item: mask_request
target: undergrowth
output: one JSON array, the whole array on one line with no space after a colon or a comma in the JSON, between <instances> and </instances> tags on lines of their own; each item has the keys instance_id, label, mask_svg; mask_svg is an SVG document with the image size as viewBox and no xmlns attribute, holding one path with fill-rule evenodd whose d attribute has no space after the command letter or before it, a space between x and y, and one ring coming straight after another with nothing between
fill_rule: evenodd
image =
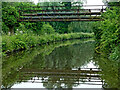
<instances>
[{"instance_id":1,"label":"undergrowth","mask_svg":"<svg viewBox=\"0 0 120 90\"><path fill-rule=\"evenodd\" d=\"M35 34L30 35L26 33L23 34L13 35L12 36L4 35L2 37L2 52L6 53L16 51L14 50L28 49L32 47L37 46L39 44L47 44L45 43L60 41L72 39L88 38L89 38L93 37L93 33L89 34L91 33L73 33L65 34L61 34L55 33L57 34L53 34L39 35L41 36L37 35L33 35Z\"/></svg>"}]
</instances>

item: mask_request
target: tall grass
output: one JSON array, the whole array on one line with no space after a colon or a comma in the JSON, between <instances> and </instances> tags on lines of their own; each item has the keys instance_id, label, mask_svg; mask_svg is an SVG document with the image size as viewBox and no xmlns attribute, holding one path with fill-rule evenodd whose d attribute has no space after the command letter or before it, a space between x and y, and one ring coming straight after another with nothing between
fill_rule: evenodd
<instances>
[{"instance_id":1,"label":"tall grass","mask_svg":"<svg viewBox=\"0 0 120 90\"><path fill-rule=\"evenodd\" d=\"M26 33L25 34L11 35L13 36L3 35L2 38L2 51L6 53L8 52L12 52L16 50L24 49L28 49L35 46L39 44L45 44L51 42L61 41L66 40L74 39L89 38L93 37L93 33L77 33L61 34L57 34L59 33L53 34L49 34L38 36L40 35L30 35Z\"/></svg>"}]
</instances>

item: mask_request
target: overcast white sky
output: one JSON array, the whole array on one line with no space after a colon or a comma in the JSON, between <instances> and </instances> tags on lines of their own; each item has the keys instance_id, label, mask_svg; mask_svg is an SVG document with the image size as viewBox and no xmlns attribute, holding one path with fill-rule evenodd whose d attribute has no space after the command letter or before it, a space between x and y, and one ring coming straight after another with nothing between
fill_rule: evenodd
<instances>
[{"instance_id":1,"label":"overcast white sky","mask_svg":"<svg viewBox=\"0 0 120 90\"><path fill-rule=\"evenodd\" d=\"M101 1L103 0L87 0L87 5L102 5L105 4Z\"/></svg>"},{"instance_id":2,"label":"overcast white sky","mask_svg":"<svg viewBox=\"0 0 120 90\"><path fill-rule=\"evenodd\" d=\"M102 0L87 0L87 5L103 5L103 4ZM38 0L34 0L35 3L38 3ZM43 0L41 0L43 1L45 1ZM46 1L48 0L45 0ZM54 1L55 0L53 0L53 1Z\"/></svg>"},{"instance_id":3,"label":"overcast white sky","mask_svg":"<svg viewBox=\"0 0 120 90\"><path fill-rule=\"evenodd\" d=\"M103 0L87 0L87 4L86 2L85 5L103 5L105 4L101 1ZM90 7L86 6L88 7L84 7L82 8L88 9L92 9L96 8L97 9L101 9L103 7L99 6L94 6ZM38 0L34 0L35 4L39 3L38 2ZM41 2L46 1L50 1L48 0L39 0L40 2L43 1ZM52 1L56 1L54 0L49 0ZM68 0L64 0L62 1L66 1ZM76 0L79 1L81 0ZM57 0L59 1L61 0ZM96 12L96 11L95 10L95 12Z\"/></svg>"}]
</instances>

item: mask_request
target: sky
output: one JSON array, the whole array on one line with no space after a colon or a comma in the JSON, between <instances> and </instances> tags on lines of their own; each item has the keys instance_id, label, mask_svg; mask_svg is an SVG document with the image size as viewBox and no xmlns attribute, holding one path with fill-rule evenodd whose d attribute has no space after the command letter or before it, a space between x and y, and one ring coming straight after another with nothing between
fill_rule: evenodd
<instances>
[{"instance_id":1,"label":"sky","mask_svg":"<svg viewBox=\"0 0 120 90\"><path fill-rule=\"evenodd\" d=\"M102 0L87 0L87 5L103 5L103 4Z\"/></svg>"},{"instance_id":2,"label":"sky","mask_svg":"<svg viewBox=\"0 0 120 90\"><path fill-rule=\"evenodd\" d=\"M103 4L102 0L87 0L87 5L103 5ZM34 1L37 5L38 1L38 0L34 0ZM43 1L45 1L43 0L41 0ZM45 0L46 1L48 0Z\"/></svg>"},{"instance_id":3,"label":"sky","mask_svg":"<svg viewBox=\"0 0 120 90\"><path fill-rule=\"evenodd\" d=\"M86 5L103 5L105 4L101 1L103 0L87 0L87 3L83 3ZM82 7L85 9L92 9L96 8L97 9L101 9L103 7L101 6L94 6L90 7L86 6L88 7ZM38 0L35 0L34 1L34 3L37 4L38 2ZM39 0L40 1L44 2L42 1L46 1L48 0ZM66 0L61 0L64 1L68 1ZM58 0L56 1L61 1L59 0ZM78 0L76 1L81 1L79 0ZM55 0L51 0L53 1ZM94 12L93 10L92 12ZM104 8L105 8L105 7L104 6ZM96 11L95 10L95 12L96 12Z\"/></svg>"}]
</instances>

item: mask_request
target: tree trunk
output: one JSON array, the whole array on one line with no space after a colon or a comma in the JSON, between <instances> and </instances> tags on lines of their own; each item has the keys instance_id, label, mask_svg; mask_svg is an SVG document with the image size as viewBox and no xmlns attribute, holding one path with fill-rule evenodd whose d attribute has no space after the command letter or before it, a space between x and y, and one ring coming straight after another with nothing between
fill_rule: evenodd
<instances>
[{"instance_id":1,"label":"tree trunk","mask_svg":"<svg viewBox=\"0 0 120 90\"><path fill-rule=\"evenodd\" d=\"M10 31L9 31L10 32L10 35L13 35L14 34L14 26L10 28ZM9 33L8 33L9 34Z\"/></svg>"}]
</instances>

